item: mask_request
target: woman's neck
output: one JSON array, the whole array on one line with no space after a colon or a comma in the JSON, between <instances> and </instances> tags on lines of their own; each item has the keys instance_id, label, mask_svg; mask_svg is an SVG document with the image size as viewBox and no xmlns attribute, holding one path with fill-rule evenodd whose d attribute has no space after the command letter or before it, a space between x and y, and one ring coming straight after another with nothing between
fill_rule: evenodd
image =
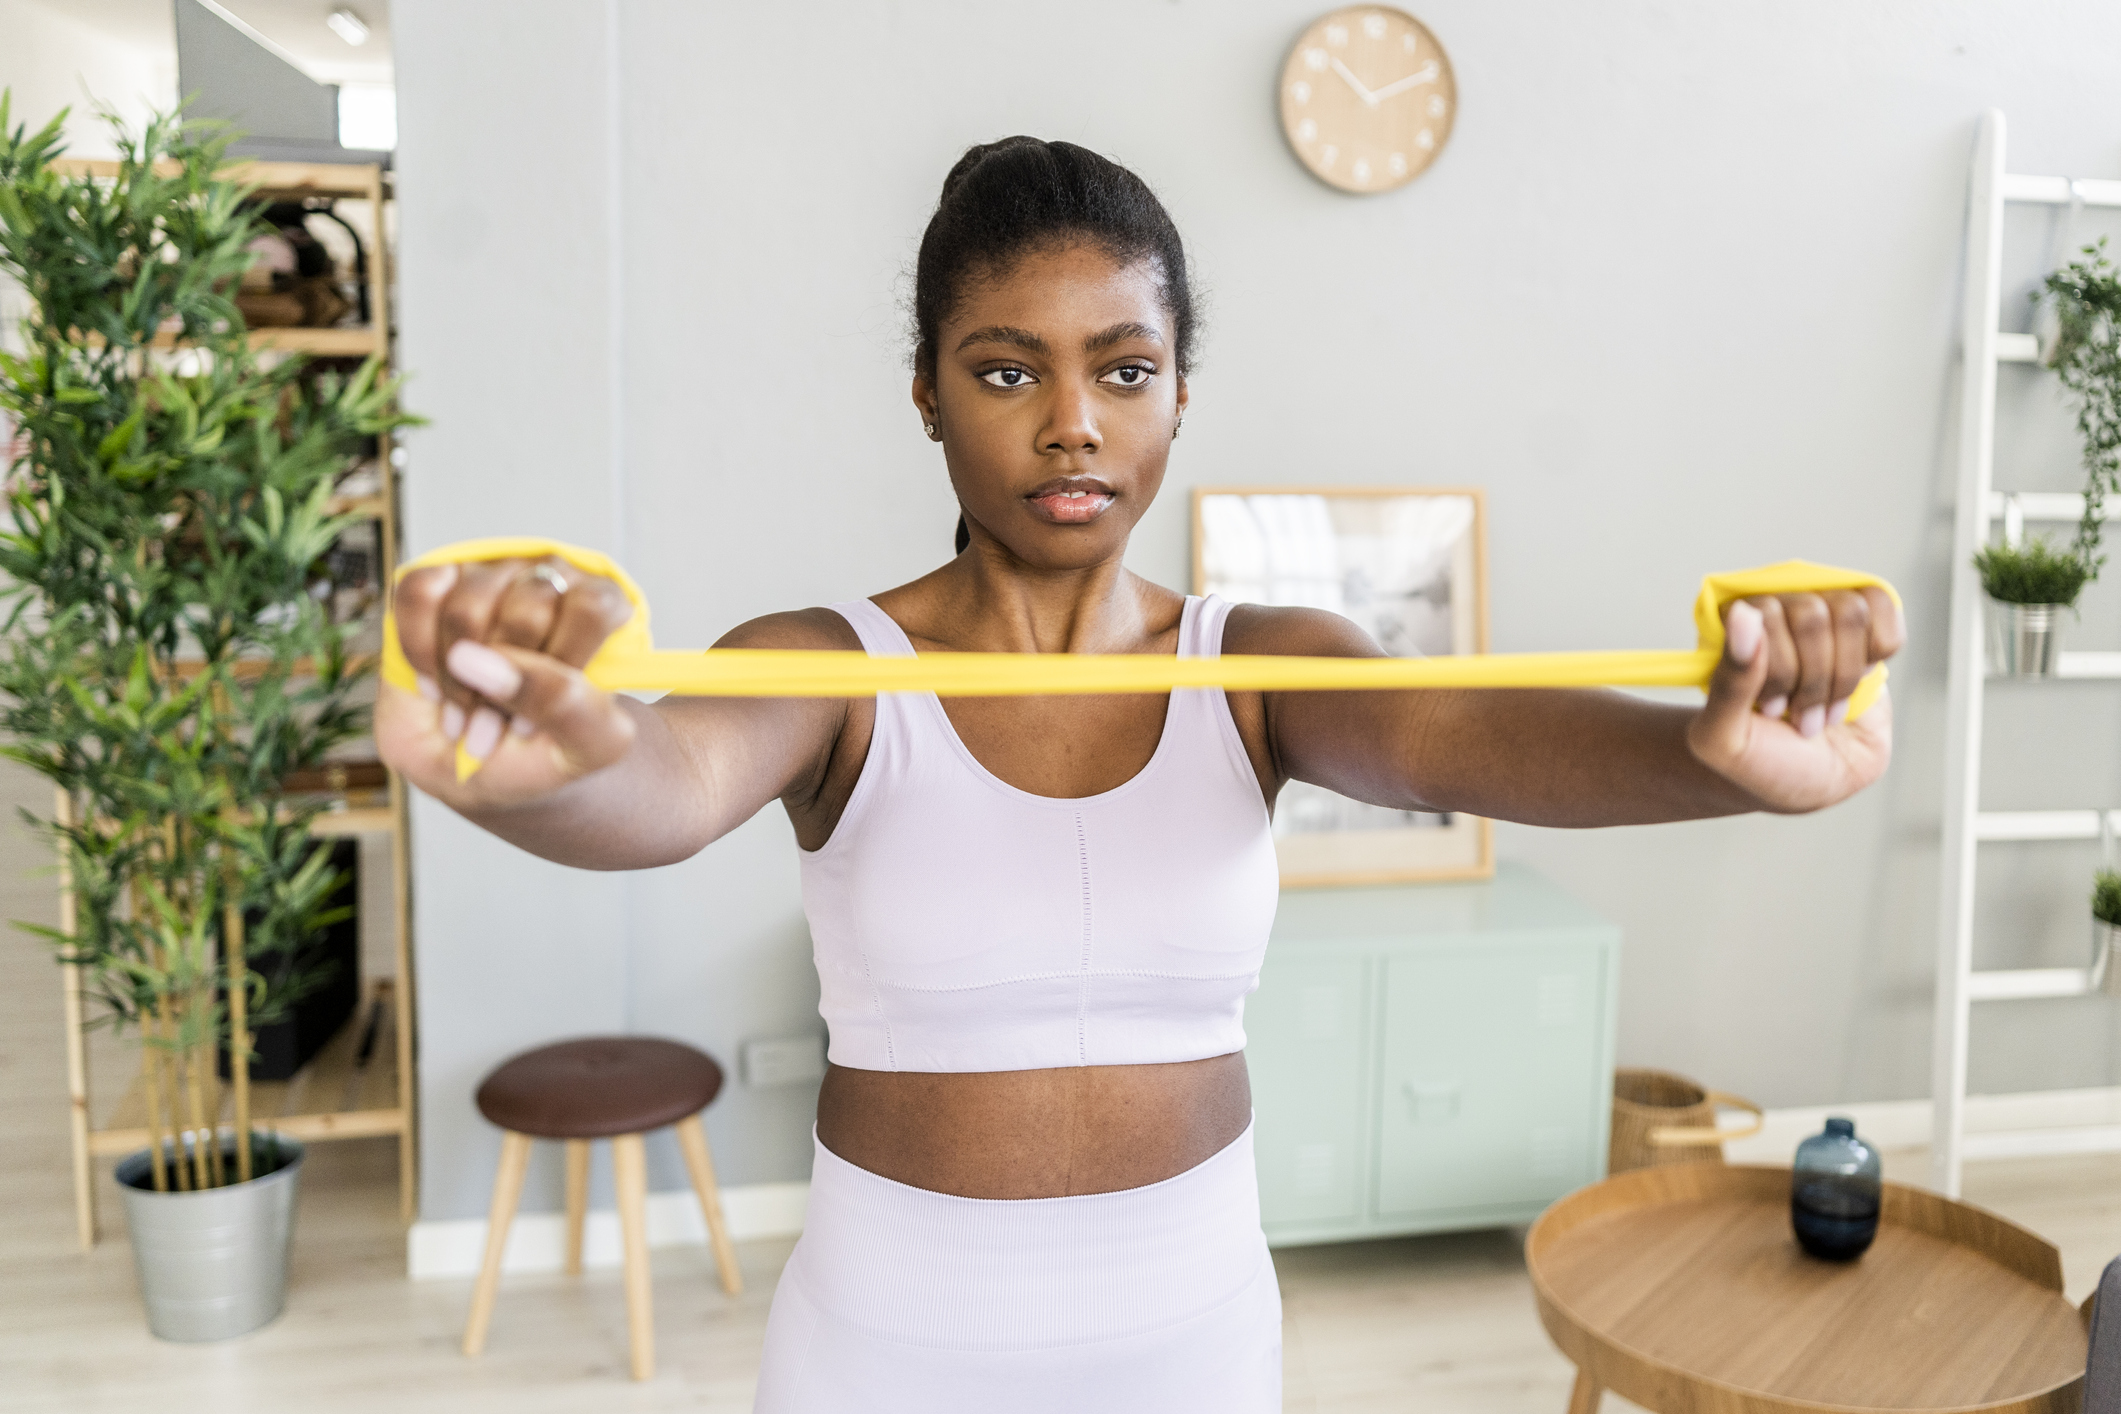
<instances>
[{"instance_id":1,"label":"woman's neck","mask_svg":"<svg viewBox=\"0 0 2121 1414\"><path fill-rule=\"evenodd\" d=\"M1114 653L1156 651L1151 645L1174 625L1181 598L1130 573L1119 559L1059 570L1028 565L999 546L979 541L930 575L879 597L918 644L946 651Z\"/></svg>"}]
</instances>

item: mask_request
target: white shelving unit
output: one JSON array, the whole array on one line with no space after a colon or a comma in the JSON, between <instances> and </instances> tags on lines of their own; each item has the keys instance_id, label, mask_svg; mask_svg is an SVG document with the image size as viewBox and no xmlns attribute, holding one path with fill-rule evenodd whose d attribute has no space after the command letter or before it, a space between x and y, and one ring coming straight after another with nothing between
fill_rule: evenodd
<instances>
[{"instance_id":1,"label":"white shelving unit","mask_svg":"<svg viewBox=\"0 0 2121 1414\"><path fill-rule=\"evenodd\" d=\"M1958 1197L1965 1158L2121 1150L2121 1125L1967 1136L1964 1131L1971 1006L1975 1002L2084 996L2090 989L2086 968L1973 971L1972 954L1977 847L1983 843L2098 839L2104 813L2108 829L2121 828L2121 810L1983 812L1978 801L1985 688L1984 595L1971 559L2000 522L2006 541L2016 542L2027 523L2075 523L2084 511L2077 494L1996 492L1993 484L1997 367L2003 363L2038 363L2036 336L1999 332L2003 221L2006 203L2121 208L2121 181L2013 174L2005 171L2006 123L2001 111L1984 114L1974 150L1969 196L1959 472L1952 555L1952 608L1939 948L1933 1040L1932 1187ZM2059 678L2121 680L2121 652L2077 652L2060 655ZM2106 517L2121 519L2120 503Z\"/></svg>"}]
</instances>

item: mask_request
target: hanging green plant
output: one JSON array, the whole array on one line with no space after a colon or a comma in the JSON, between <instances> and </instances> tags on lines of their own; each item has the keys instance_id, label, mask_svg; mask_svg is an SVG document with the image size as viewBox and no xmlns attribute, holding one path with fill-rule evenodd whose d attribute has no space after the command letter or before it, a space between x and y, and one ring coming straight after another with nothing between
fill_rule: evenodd
<instances>
[{"instance_id":1,"label":"hanging green plant","mask_svg":"<svg viewBox=\"0 0 2121 1414\"><path fill-rule=\"evenodd\" d=\"M257 1165L239 1079L233 1152L217 1141L216 1055L227 1046L245 1075L250 1026L268 1019L306 984L299 970L269 988L258 962L301 947L330 916L338 879L307 825L323 802L284 795L279 782L366 729L359 693L369 670L347 654L349 632L307 591L313 568L349 522L326 513L333 489L372 438L407 422L373 360L348 374L254 353L228 292L253 259L245 188L221 175L228 137L160 115L135 136L111 120L122 156L115 179L73 175L58 168L64 114L37 133L9 125L9 98L0 92L0 267L32 301L16 353L0 353L0 410L16 425L5 473L10 530L0 536L0 722L11 756L55 783L59 805L36 823L57 840L77 905L72 932L42 929L113 1023L139 1032L155 1189L208 1188L251 1178Z\"/></svg>"},{"instance_id":2,"label":"hanging green plant","mask_svg":"<svg viewBox=\"0 0 2121 1414\"><path fill-rule=\"evenodd\" d=\"M2049 303L2057 317L2057 333L2047 361L2077 401L2077 427L2082 441L2085 476L2084 511L2071 550L2087 567L2087 579L2095 579L2106 559L2101 549L2105 497L2121 490L2121 272L2108 260L2103 239L2082 249L2081 258L2048 276L2035 299Z\"/></svg>"}]
</instances>

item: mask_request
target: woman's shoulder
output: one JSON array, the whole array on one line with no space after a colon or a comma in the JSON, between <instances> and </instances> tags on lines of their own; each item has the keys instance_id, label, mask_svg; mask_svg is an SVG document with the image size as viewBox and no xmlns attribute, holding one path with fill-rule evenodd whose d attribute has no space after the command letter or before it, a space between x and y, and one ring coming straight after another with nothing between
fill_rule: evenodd
<instances>
[{"instance_id":1,"label":"woman's shoulder","mask_svg":"<svg viewBox=\"0 0 2121 1414\"><path fill-rule=\"evenodd\" d=\"M1236 603L1231 606L1224 628L1222 652L1229 654L1284 656L1363 657L1386 656L1372 638L1357 625L1341 615L1317 608Z\"/></svg>"},{"instance_id":2,"label":"woman's shoulder","mask_svg":"<svg viewBox=\"0 0 2121 1414\"><path fill-rule=\"evenodd\" d=\"M717 648L760 649L844 650L862 651L861 639L851 623L835 610L821 606L764 615L741 624L722 636L713 646Z\"/></svg>"}]
</instances>

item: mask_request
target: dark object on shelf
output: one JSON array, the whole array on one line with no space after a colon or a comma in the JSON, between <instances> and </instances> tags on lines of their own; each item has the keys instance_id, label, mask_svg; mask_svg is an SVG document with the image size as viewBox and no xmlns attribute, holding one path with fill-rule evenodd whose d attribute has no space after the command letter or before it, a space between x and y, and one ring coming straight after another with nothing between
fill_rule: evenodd
<instances>
[{"instance_id":1,"label":"dark object on shelf","mask_svg":"<svg viewBox=\"0 0 2121 1414\"><path fill-rule=\"evenodd\" d=\"M257 269L234 298L250 327L332 327L352 311L363 326L370 322L367 252L358 231L336 212L332 200L317 198L301 201L271 202L256 208L259 219L285 243L279 261L292 257L293 268L274 270L263 288L255 282L266 274ZM349 301L341 291L342 278L328 250L309 229L308 218L318 215L341 227L354 246L354 299Z\"/></svg>"},{"instance_id":2,"label":"dark object on shelf","mask_svg":"<svg viewBox=\"0 0 2121 1414\"><path fill-rule=\"evenodd\" d=\"M372 1002L369 1014L354 1061L354 1069L358 1071L365 1070L373 1056L380 1031L388 1010L384 997L380 995Z\"/></svg>"},{"instance_id":3,"label":"dark object on shelf","mask_svg":"<svg viewBox=\"0 0 2121 1414\"><path fill-rule=\"evenodd\" d=\"M1876 1150L1857 1138L1851 1119L1828 1118L1824 1132L1806 1139L1798 1148L1792 1175L1792 1224L1801 1247L1813 1256L1836 1261L1853 1260L1870 1247L1876 1235L1882 1199L1881 1166Z\"/></svg>"},{"instance_id":4,"label":"dark object on shelf","mask_svg":"<svg viewBox=\"0 0 2121 1414\"><path fill-rule=\"evenodd\" d=\"M388 770L380 761L362 760L326 762L318 767L291 772L282 778L282 789L290 793L335 792L362 789L382 789L388 784Z\"/></svg>"},{"instance_id":5,"label":"dark object on shelf","mask_svg":"<svg viewBox=\"0 0 2121 1414\"><path fill-rule=\"evenodd\" d=\"M283 952L262 961L260 970L268 972L270 985L278 985L290 970L324 972L321 985L301 997L277 1021L254 1028L250 1079L255 1082L287 1081L342 1029L354 1013L360 996L359 843L348 837L331 843L331 865L344 879L327 906L353 908L352 914L331 924L300 948L299 953ZM219 1058L219 1074L224 1081L232 1077L229 1052L224 1047Z\"/></svg>"}]
</instances>

